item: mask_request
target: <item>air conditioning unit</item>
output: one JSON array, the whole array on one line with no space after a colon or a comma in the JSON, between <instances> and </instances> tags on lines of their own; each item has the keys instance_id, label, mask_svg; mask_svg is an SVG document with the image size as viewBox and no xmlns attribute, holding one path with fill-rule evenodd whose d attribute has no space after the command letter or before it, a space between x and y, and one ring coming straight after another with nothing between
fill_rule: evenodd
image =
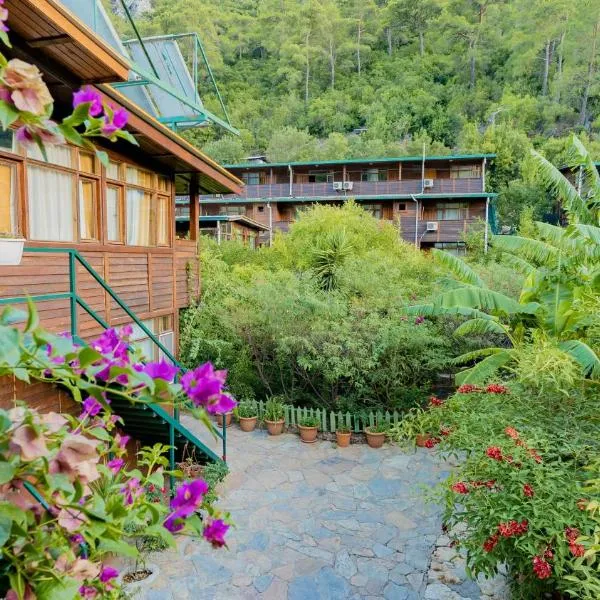
<instances>
[{"instance_id":1,"label":"air conditioning unit","mask_svg":"<svg viewBox=\"0 0 600 600\"><path fill-rule=\"evenodd\" d=\"M426 231L429 232L434 232L438 231L438 222L432 221L430 222L426 222Z\"/></svg>"},{"instance_id":2,"label":"air conditioning unit","mask_svg":"<svg viewBox=\"0 0 600 600\"><path fill-rule=\"evenodd\" d=\"M334 180L333 185L333 189L337 191L340 191L344 189L344 183L342 182L335 182Z\"/></svg>"},{"instance_id":3,"label":"air conditioning unit","mask_svg":"<svg viewBox=\"0 0 600 600\"><path fill-rule=\"evenodd\" d=\"M353 188L353 182L351 181L347 181L343 182L343 189L346 190L352 190Z\"/></svg>"},{"instance_id":4,"label":"air conditioning unit","mask_svg":"<svg viewBox=\"0 0 600 600\"><path fill-rule=\"evenodd\" d=\"M430 178L428 178L423 180L423 187L426 188L433 188L434 186L434 180Z\"/></svg>"}]
</instances>

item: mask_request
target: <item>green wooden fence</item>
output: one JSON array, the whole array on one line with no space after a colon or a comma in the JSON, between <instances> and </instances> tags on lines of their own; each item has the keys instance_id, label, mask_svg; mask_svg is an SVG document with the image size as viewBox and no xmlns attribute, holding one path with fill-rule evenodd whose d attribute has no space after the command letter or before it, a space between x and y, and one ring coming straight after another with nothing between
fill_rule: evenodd
<instances>
[{"instance_id":1,"label":"green wooden fence","mask_svg":"<svg viewBox=\"0 0 600 600\"><path fill-rule=\"evenodd\" d=\"M291 405L284 405L284 413L285 425L288 427L296 427L300 421L308 417L314 417L319 421L320 425L319 427L320 431L334 433L340 425L349 427L354 433L363 432L366 427L375 425L377 423L386 423L389 425L397 424L402 419L402 415L396 411L390 412L377 411L359 414L354 414L349 412L333 411L329 411L325 409L295 407ZM259 419L263 418L265 407L265 401L257 401Z\"/></svg>"}]
</instances>

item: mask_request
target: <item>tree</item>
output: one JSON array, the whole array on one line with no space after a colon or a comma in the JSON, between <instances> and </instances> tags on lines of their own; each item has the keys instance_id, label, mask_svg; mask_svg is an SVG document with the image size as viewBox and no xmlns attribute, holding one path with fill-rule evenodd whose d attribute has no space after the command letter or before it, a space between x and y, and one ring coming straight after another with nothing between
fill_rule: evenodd
<instances>
[{"instance_id":1,"label":"tree","mask_svg":"<svg viewBox=\"0 0 600 600\"><path fill-rule=\"evenodd\" d=\"M435 26L435 21L440 14L441 10L438 0L392 0L387 7L386 21L390 31L399 31L410 38L416 34L419 40L419 54L424 57L425 49L425 34L427 30Z\"/></svg>"}]
</instances>

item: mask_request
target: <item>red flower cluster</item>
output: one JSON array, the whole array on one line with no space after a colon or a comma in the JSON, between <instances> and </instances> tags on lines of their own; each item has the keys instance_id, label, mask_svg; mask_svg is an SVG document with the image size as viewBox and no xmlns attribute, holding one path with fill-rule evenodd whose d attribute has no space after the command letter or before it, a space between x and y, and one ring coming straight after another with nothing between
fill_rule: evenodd
<instances>
[{"instance_id":1,"label":"red flower cluster","mask_svg":"<svg viewBox=\"0 0 600 600\"><path fill-rule=\"evenodd\" d=\"M498 461L502 461L503 459L502 451L499 447L491 446L492 447L488 447L486 451L486 455L491 458Z\"/></svg>"},{"instance_id":2,"label":"red flower cluster","mask_svg":"<svg viewBox=\"0 0 600 600\"><path fill-rule=\"evenodd\" d=\"M483 487L487 487L488 489L492 489L496 484L496 480L490 480L486 481L477 481L469 482L469 484L473 487L478 488Z\"/></svg>"},{"instance_id":3,"label":"red flower cluster","mask_svg":"<svg viewBox=\"0 0 600 600\"><path fill-rule=\"evenodd\" d=\"M521 521L520 523L514 520L512 520L505 523L500 523L498 526L498 530L499 534L503 537L514 537L522 535L527 532L528 528L528 521L526 520Z\"/></svg>"},{"instance_id":4,"label":"red flower cluster","mask_svg":"<svg viewBox=\"0 0 600 600\"><path fill-rule=\"evenodd\" d=\"M529 484L524 484L523 488L523 492L526 497L533 497L534 495L534 491L531 485Z\"/></svg>"},{"instance_id":5,"label":"red flower cluster","mask_svg":"<svg viewBox=\"0 0 600 600\"><path fill-rule=\"evenodd\" d=\"M519 432L515 429L511 427L506 427L504 431L506 435L510 437L511 439L516 440L519 438Z\"/></svg>"},{"instance_id":6,"label":"red flower cluster","mask_svg":"<svg viewBox=\"0 0 600 600\"><path fill-rule=\"evenodd\" d=\"M546 579L552 576L552 569L550 565L543 556L533 556L533 570L536 575L539 579Z\"/></svg>"},{"instance_id":7,"label":"red flower cluster","mask_svg":"<svg viewBox=\"0 0 600 600\"><path fill-rule=\"evenodd\" d=\"M451 486L452 491L453 491L460 494L468 494L469 490L467 484L463 482L457 482Z\"/></svg>"},{"instance_id":8,"label":"red flower cluster","mask_svg":"<svg viewBox=\"0 0 600 600\"><path fill-rule=\"evenodd\" d=\"M498 542L499 538L498 534L494 534L486 540L483 544L484 551L489 553L489 552L493 551Z\"/></svg>"},{"instance_id":9,"label":"red flower cluster","mask_svg":"<svg viewBox=\"0 0 600 600\"><path fill-rule=\"evenodd\" d=\"M482 390L481 388L475 385L469 384L463 384L458 388L457 392L459 393L466 394L470 393L481 392Z\"/></svg>"},{"instance_id":10,"label":"red flower cluster","mask_svg":"<svg viewBox=\"0 0 600 600\"><path fill-rule=\"evenodd\" d=\"M445 402L441 399L435 396L431 396L429 400L429 403L430 407L435 407L442 406Z\"/></svg>"},{"instance_id":11,"label":"red flower cluster","mask_svg":"<svg viewBox=\"0 0 600 600\"><path fill-rule=\"evenodd\" d=\"M434 447L438 444L439 444L441 440L439 438L431 437L424 442L425 447L430 449Z\"/></svg>"},{"instance_id":12,"label":"red flower cluster","mask_svg":"<svg viewBox=\"0 0 600 600\"><path fill-rule=\"evenodd\" d=\"M450 428L446 427L441 427L440 430L440 435L445 436L445 437L450 435L452 430Z\"/></svg>"},{"instance_id":13,"label":"red flower cluster","mask_svg":"<svg viewBox=\"0 0 600 600\"><path fill-rule=\"evenodd\" d=\"M567 539L571 553L576 557L582 557L585 553L585 549L583 545L575 543L577 539L580 535L580 531L576 528L567 527L564 531L566 539Z\"/></svg>"},{"instance_id":14,"label":"red flower cluster","mask_svg":"<svg viewBox=\"0 0 600 600\"><path fill-rule=\"evenodd\" d=\"M589 500L585 499L582 498L577 501L577 505L578 509L583 511L586 510L589 502Z\"/></svg>"},{"instance_id":15,"label":"red flower cluster","mask_svg":"<svg viewBox=\"0 0 600 600\"><path fill-rule=\"evenodd\" d=\"M526 448L529 454L538 464L543 462L542 457L538 454L536 450L528 448L525 444L520 438L520 434L515 428L511 427L506 427L504 431L506 435L515 441L516 445L522 447Z\"/></svg>"},{"instance_id":16,"label":"red flower cluster","mask_svg":"<svg viewBox=\"0 0 600 600\"><path fill-rule=\"evenodd\" d=\"M486 392L489 393L499 394L503 394L508 392L508 388L502 385L498 384L489 384L485 389Z\"/></svg>"}]
</instances>

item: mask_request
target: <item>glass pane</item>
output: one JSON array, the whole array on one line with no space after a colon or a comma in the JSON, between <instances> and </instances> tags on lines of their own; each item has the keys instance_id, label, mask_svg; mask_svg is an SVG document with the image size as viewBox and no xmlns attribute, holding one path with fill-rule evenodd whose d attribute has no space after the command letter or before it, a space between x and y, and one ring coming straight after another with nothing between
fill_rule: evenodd
<instances>
[{"instance_id":1,"label":"glass pane","mask_svg":"<svg viewBox=\"0 0 600 600\"><path fill-rule=\"evenodd\" d=\"M169 227L170 221L169 216L169 198L165 197L159 196L157 202L158 202L157 213L157 245L169 245Z\"/></svg>"},{"instance_id":2,"label":"glass pane","mask_svg":"<svg viewBox=\"0 0 600 600\"><path fill-rule=\"evenodd\" d=\"M79 167L80 171L87 173L96 174L96 166L95 155L79 151Z\"/></svg>"},{"instance_id":3,"label":"glass pane","mask_svg":"<svg viewBox=\"0 0 600 600\"><path fill-rule=\"evenodd\" d=\"M80 238L86 240L97 239L96 222L95 195L95 182L81 179L79 183L79 216Z\"/></svg>"},{"instance_id":4,"label":"glass pane","mask_svg":"<svg viewBox=\"0 0 600 600\"><path fill-rule=\"evenodd\" d=\"M17 233L16 202L17 197L16 192L17 179L16 178L16 166L10 164L0 163L0 233Z\"/></svg>"},{"instance_id":5,"label":"glass pane","mask_svg":"<svg viewBox=\"0 0 600 600\"><path fill-rule=\"evenodd\" d=\"M73 167L72 148L68 146L54 146L47 144L45 146L47 157L47 162L53 164L66 167ZM27 157L37 160L46 162L42 154L37 145L35 145L27 148Z\"/></svg>"},{"instance_id":6,"label":"glass pane","mask_svg":"<svg viewBox=\"0 0 600 600\"><path fill-rule=\"evenodd\" d=\"M112 186L108 186L106 190L107 224L107 238L109 242L123 242L123 214L122 197L120 188Z\"/></svg>"},{"instance_id":7,"label":"glass pane","mask_svg":"<svg viewBox=\"0 0 600 600\"><path fill-rule=\"evenodd\" d=\"M154 187L154 177L152 173L133 167L127 167L127 172L126 179L128 183L150 188Z\"/></svg>"},{"instance_id":8,"label":"glass pane","mask_svg":"<svg viewBox=\"0 0 600 600\"><path fill-rule=\"evenodd\" d=\"M75 237L74 218L74 176L58 171L36 166L29 166L27 174L28 184L29 232L31 239L53 241L74 241Z\"/></svg>"},{"instance_id":9,"label":"glass pane","mask_svg":"<svg viewBox=\"0 0 600 600\"><path fill-rule=\"evenodd\" d=\"M131 323L133 331L131 337L131 341L139 340L143 338L147 337L147 334L142 330L140 326L135 323ZM142 322L149 331L154 334L155 332L154 321L153 319L143 320Z\"/></svg>"},{"instance_id":10,"label":"glass pane","mask_svg":"<svg viewBox=\"0 0 600 600\"><path fill-rule=\"evenodd\" d=\"M170 182L168 178L163 176L158 176L158 187L159 191L165 192L169 192L170 189L169 184Z\"/></svg>"},{"instance_id":11,"label":"glass pane","mask_svg":"<svg viewBox=\"0 0 600 600\"><path fill-rule=\"evenodd\" d=\"M106 177L110 179L119 180L120 178L120 164L109 160L109 164L106 168Z\"/></svg>"},{"instance_id":12,"label":"glass pane","mask_svg":"<svg viewBox=\"0 0 600 600\"><path fill-rule=\"evenodd\" d=\"M15 151L15 143L14 132L11 130L4 131L0 131L0 148L11 151Z\"/></svg>"},{"instance_id":13,"label":"glass pane","mask_svg":"<svg viewBox=\"0 0 600 600\"><path fill-rule=\"evenodd\" d=\"M169 333L164 333L159 336L159 340L162 344L170 353L172 356L174 353L174 332L167 332ZM169 360L165 354L159 348L159 355L160 359Z\"/></svg>"},{"instance_id":14,"label":"glass pane","mask_svg":"<svg viewBox=\"0 0 600 600\"><path fill-rule=\"evenodd\" d=\"M153 222L154 220L152 212L152 194L136 189L127 189L127 244L132 245L147 246L151 246L153 242L152 238Z\"/></svg>"}]
</instances>

